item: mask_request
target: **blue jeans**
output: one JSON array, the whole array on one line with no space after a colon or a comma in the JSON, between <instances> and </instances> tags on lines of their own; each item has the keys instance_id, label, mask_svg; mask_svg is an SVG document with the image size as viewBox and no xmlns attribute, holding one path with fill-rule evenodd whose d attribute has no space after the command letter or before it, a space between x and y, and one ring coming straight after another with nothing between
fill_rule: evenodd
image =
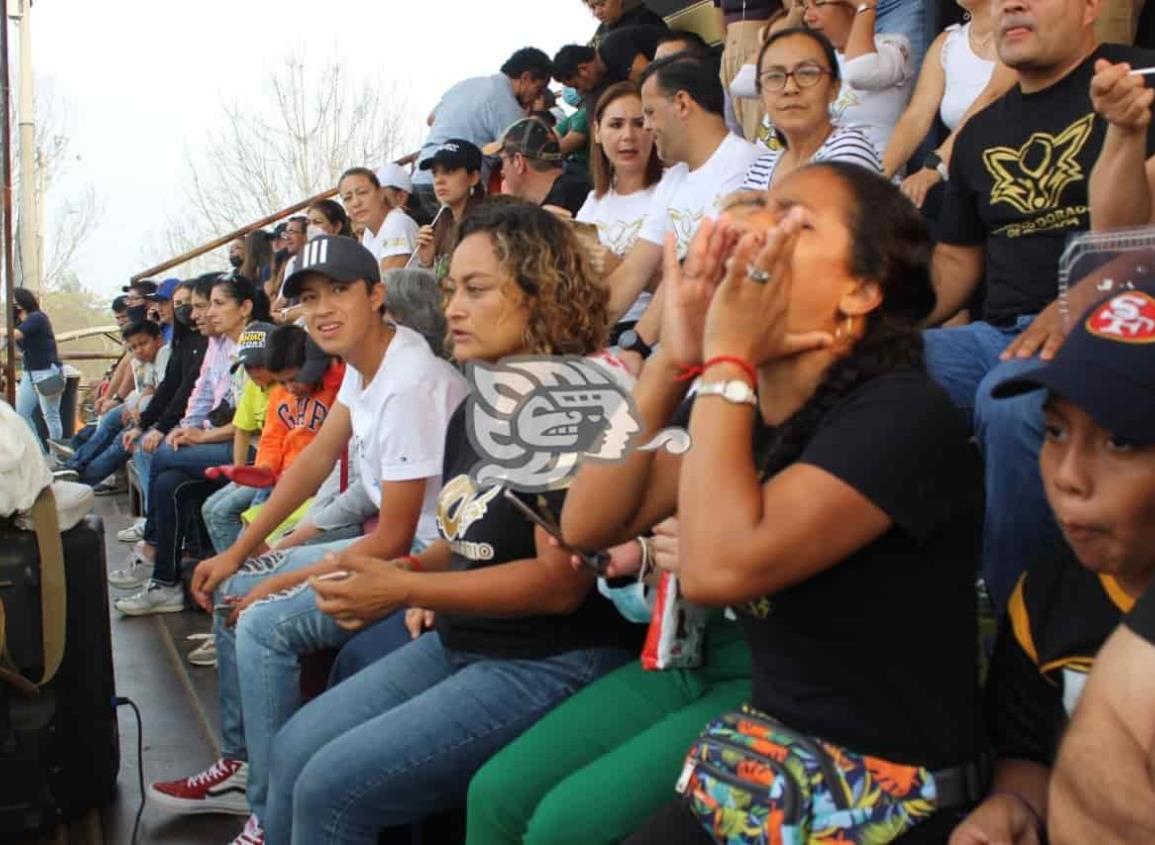
<instances>
[{"instance_id":1,"label":"blue jeans","mask_svg":"<svg viewBox=\"0 0 1155 845\"><path fill-rule=\"evenodd\" d=\"M283 552L272 552L248 560L239 571L221 585L214 599L213 634L217 646L223 757L250 761L247 795L252 811L262 818L267 787L268 750L277 731L300 706L300 678L299 657L303 654L340 646L353 635L317 609L314 594L307 584L257 603L245 610L234 629L225 624L232 608L224 602L226 597L242 597L271 575L299 570L320 561L325 555L353 544L353 539L322 545L297 547Z\"/></svg>"},{"instance_id":2,"label":"blue jeans","mask_svg":"<svg viewBox=\"0 0 1155 845\"><path fill-rule=\"evenodd\" d=\"M409 823L446 808L463 805L470 777L492 756L574 692L637 655L621 649L584 649L538 659L501 659L445 649L437 632L431 632L382 658L303 707L279 732L273 746L267 813L262 819L269 844L376 843L379 829Z\"/></svg>"},{"instance_id":3,"label":"blue jeans","mask_svg":"<svg viewBox=\"0 0 1155 845\"><path fill-rule=\"evenodd\" d=\"M36 390L33 382L61 371L59 367L53 366L46 370L30 371L25 370L18 382L16 394L16 410L26 421L39 442L40 435L37 429L35 415L38 408L43 418L50 439L57 440L62 439L63 429L60 408L63 391L50 397L43 396Z\"/></svg>"},{"instance_id":4,"label":"blue jeans","mask_svg":"<svg viewBox=\"0 0 1155 845\"><path fill-rule=\"evenodd\" d=\"M410 642L412 638L405 624L405 611L402 609L376 622L350 639L340 650L330 672L328 686L333 687L390 653Z\"/></svg>"},{"instance_id":5,"label":"blue jeans","mask_svg":"<svg viewBox=\"0 0 1155 845\"><path fill-rule=\"evenodd\" d=\"M89 480L88 465L95 461L97 457L119 440L118 435L125 429L125 425L121 420L125 412L125 405L118 405L97 420L96 429L66 464L67 468L80 473L81 479L86 484L95 484L118 470L124 461L93 481ZM121 454L127 456L124 449L119 449ZM105 462L99 462L102 467Z\"/></svg>"},{"instance_id":6,"label":"blue jeans","mask_svg":"<svg viewBox=\"0 0 1155 845\"><path fill-rule=\"evenodd\" d=\"M234 543L242 531L241 515L253 505L259 489L230 483L211 495L203 504L201 511L207 531L217 554L222 553Z\"/></svg>"},{"instance_id":7,"label":"blue jeans","mask_svg":"<svg viewBox=\"0 0 1155 845\"><path fill-rule=\"evenodd\" d=\"M96 485L125 465L132 456L123 446L120 437L116 435L107 446L83 465L74 467L78 470L81 482L92 485ZM147 484L143 482L149 476L141 475L144 498L144 506L147 513ZM79 450L76 457L80 456Z\"/></svg>"},{"instance_id":8,"label":"blue jeans","mask_svg":"<svg viewBox=\"0 0 1155 845\"><path fill-rule=\"evenodd\" d=\"M1063 543L1044 494L1038 461L1043 435L1042 407L1046 391L1038 391L1009 399L992 399L992 388L1006 379L1038 366L1038 358L1001 362L999 356L1009 343L1028 326L1034 317L1021 317L1013 328L999 328L982 321L959 327L931 330L924 333L927 366L931 375L947 390L955 404L966 413L984 456L986 503L981 558L981 571L993 604L1000 610L1004 609L1017 579L1032 559Z\"/></svg>"},{"instance_id":9,"label":"blue jeans","mask_svg":"<svg viewBox=\"0 0 1155 845\"><path fill-rule=\"evenodd\" d=\"M153 488L159 476L169 471L177 471L190 478L204 479L203 473L206 468L231 463L232 455L232 443L228 441L220 443L200 444L174 449L165 441L150 455L143 454L143 450L137 449L142 461L138 465L138 472L142 486L148 487L148 502L144 540L155 544L159 524L157 510L154 506ZM141 474L142 464L147 468Z\"/></svg>"},{"instance_id":10,"label":"blue jeans","mask_svg":"<svg viewBox=\"0 0 1155 845\"><path fill-rule=\"evenodd\" d=\"M916 77L907 83L909 89L912 90L925 53L937 32L932 27L937 21L937 8L932 0L878 0L876 12L875 33L903 35L910 40Z\"/></svg>"}]
</instances>

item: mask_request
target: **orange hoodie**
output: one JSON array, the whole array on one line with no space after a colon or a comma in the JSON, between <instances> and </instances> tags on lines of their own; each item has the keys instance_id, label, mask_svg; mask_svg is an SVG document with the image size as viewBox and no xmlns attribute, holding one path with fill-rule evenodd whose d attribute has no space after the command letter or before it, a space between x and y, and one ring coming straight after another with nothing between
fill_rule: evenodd
<instances>
[{"instance_id":1,"label":"orange hoodie","mask_svg":"<svg viewBox=\"0 0 1155 845\"><path fill-rule=\"evenodd\" d=\"M294 397L285 386L278 384L270 390L265 424L260 439L255 464L282 473L312 440L319 430L334 403L345 373L345 363L335 360L326 372L319 386L305 398Z\"/></svg>"}]
</instances>

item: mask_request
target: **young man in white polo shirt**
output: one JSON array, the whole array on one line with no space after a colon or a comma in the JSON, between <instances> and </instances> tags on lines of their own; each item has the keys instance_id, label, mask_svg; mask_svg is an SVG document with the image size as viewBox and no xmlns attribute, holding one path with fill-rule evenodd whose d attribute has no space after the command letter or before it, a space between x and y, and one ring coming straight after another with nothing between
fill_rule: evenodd
<instances>
[{"instance_id":1,"label":"young man in white polo shirt","mask_svg":"<svg viewBox=\"0 0 1155 845\"><path fill-rule=\"evenodd\" d=\"M435 356L419 333L383 321L384 291L374 255L350 238L327 236L311 240L302 253L300 269L285 281L286 295L300 298L309 334L324 351L347 361L346 376L335 402L318 435L282 477L260 513L229 550L198 565L192 587L199 604L213 610L220 674L223 756L210 770L187 779L152 785L152 799L176 812L253 813L238 843L262 843L259 819L265 798L268 750L275 732L299 705L298 655L340 645L353 634L317 609L308 577L341 570L342 554L366 555L387 560L402 557L436 537L435 515L447 421L468 392L467 383L451 365ZM368 495L380 503L378 527L357 539L249 557L280 522L316 491L338 460L347 442ZM237 609L244 611L233 627Z\"/></svg>"},{"instance_id":2,"label":"young man in white polo shirt","mask_svg":"<svg viewBox=\"0 0 1155 845\"><path fill-rule=\"evenodd\" d=\"M676 54L649 64L641 78L643 110L647 127L652 128L658 155L668 168L656 190L637 242L618 267L605 279L610 291L610 318L616 320L626 311L660 268L666 233L675 233L679 257L683 256L702 219L718 215L723 198L739 188L751 163L758 157L758 148L728 131L724 119L724 96L716 70L704 59L686 54ZM642 338L635 329L622 333L619 347L646 356L656 337Z\"/></svg>"}]
</instances>

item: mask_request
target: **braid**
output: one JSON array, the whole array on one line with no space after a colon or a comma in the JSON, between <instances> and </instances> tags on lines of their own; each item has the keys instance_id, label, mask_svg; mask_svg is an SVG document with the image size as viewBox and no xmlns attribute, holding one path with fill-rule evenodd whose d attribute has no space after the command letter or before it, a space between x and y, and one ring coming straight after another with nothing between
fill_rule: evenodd
<instances>
[{"instance_id":1,"label":"braid","mask_svg":"<svg viewBox=\"0 0 1155 845\"><path fill-rule=\"evenodd\" d=\"M805 404L782 424L774 434L763 467L763 479L769 478L796 461L822 421L834 407L857 388L877 377L899 370L924 370L922 335L906 320L896 320L879 313L868 321L866 334L856 344L850 354L838 360L829 367L815 392Z\"/></svg>"}]
</instances>

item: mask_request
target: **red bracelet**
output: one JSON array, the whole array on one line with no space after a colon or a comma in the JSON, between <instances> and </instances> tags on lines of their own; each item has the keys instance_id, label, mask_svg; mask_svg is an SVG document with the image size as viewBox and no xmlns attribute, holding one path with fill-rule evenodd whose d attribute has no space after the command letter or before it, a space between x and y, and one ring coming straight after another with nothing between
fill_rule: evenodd
<instances>
[{"instance_id":1,"label":"red bracelet","mask_svg":"<svg viewBox=\"0 0 1155 845\"><path fill-rule=\"evenodd\" d=\"M739 367L750 380L751 386L756 387L758 382L756 369L752 363L745 359L737 356L721 355L706 360L702 365L683 368L676 381L688 381L702 374L713 365L728 363Z\"/></svg>"},{"instance_id":2,"label":"red bracelet","mask_svg":"<svg viewBox=\"0 0 1155 845\"><path fill-rule=\"evenodd\" d=\"M409 571L418 572L424 571L420 560L415 555L409 554L404 559L409 563Z\"/></svg>"}]
</instances>

